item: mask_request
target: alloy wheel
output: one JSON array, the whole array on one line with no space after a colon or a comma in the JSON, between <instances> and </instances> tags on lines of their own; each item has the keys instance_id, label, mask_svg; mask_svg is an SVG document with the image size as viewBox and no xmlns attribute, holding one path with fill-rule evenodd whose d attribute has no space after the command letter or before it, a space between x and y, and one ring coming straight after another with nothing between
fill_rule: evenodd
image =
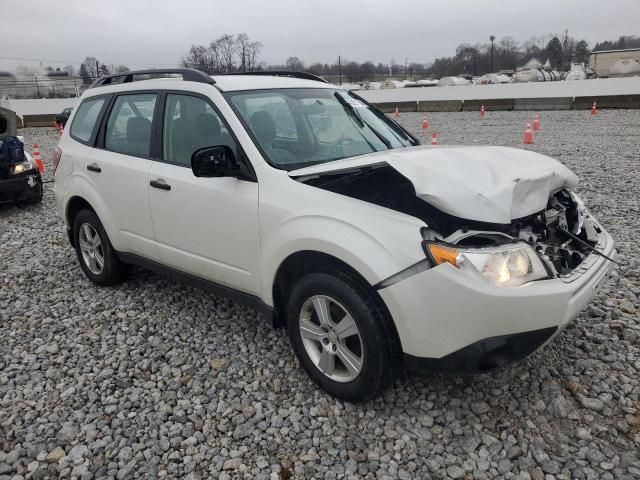
<instances>
[{"instance_id":1,"label":"alloy wheel","mask_svg":"<svg viewBox=\"0 0 640 480\"><path fill-rule=\"evenodd\" d=\"M345 308L333 298L322 295L316 295L303 302L299 317L299 328L305 350L312 362L324 375L337 382L352 382L360 373L364 360L363 344L360 333L353 318Z\"/></svg>"},{"instance_id":2,"label":"alloy wheel","mask_svg":"<svg viewBox=\"0 0 640 480\"><path fill-rule=\"evenodd\" d=\"M79 245L83 260L90 272L95 275L100 275L104 268L104 252L101 239L98 233L92 225L88 223L83 223L79 230Z\"/></svg>"}]
</instances>

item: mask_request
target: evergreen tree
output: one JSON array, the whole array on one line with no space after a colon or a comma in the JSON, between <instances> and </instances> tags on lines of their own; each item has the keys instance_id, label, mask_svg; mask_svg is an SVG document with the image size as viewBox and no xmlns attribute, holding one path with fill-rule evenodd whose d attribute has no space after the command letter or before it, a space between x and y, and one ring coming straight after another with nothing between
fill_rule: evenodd
<instances>
[{"instance_id":1,"label":"evergreen tree","mask_svg":"<svg viewBox=\"0 0 640 480\"><path fill-rule=\"evenodd\" d=\"M561 63L563 49L562 44L558 37L554 36L548 43L546 49L546 54L549 59L553 68L559 68ZM544 62L545 60L541 60Z\"/></svg>"},{"instance_id":2,"label":"evergreen tree","mask_svg":"<svg viewBox=\"0 0 640 480\"><path fill-rule=\"evenodd\" d=\"M85 64L83 63L80 68L79 72L79 76L82 78L83 84L88 85L92 84L92 79L90 74L89 73Z\"/></svg>"}]
</instances>

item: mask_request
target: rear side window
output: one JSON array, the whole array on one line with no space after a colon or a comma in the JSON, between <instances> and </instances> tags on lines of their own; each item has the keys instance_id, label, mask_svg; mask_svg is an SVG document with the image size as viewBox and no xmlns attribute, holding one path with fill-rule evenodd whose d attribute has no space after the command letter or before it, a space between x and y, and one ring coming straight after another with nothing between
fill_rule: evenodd
<instances>
[{"instance_id":1,"label":"rear side window","mask_svg":"<svg viewBox=\"0 0 640 480\"><path fill-rule=\"evenodd\" d=\"M143 157L149 157L151 137L151 127L157 98L157 94L134 94L118 96L110 113L107 123L105 139L105 149L128 155Z\"/></svg>"},{"instance_id":2,"label":"rear side window","mask_svg":"<svg viewBox=\"0 0 640 480\"><path fill-rule=\"evenodd\" d=\"M85 143L89 141L91 137L101 110L104 104L105 100L104 98L91 98L82 102L73 120L70 130L71 136L76 139Z\"/></svg>"}]
</instances>

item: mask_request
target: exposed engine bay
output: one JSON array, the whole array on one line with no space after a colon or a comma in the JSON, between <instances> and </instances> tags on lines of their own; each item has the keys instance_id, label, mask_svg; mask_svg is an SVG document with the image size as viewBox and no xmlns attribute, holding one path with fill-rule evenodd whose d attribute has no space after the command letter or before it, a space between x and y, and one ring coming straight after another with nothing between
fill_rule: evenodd
<instances>
[{"instance_id":1,"label":"exposed engine bay","mask_svg":"<svg viewBox=\"0 0 640 480\"><path fill-rule=\"evenodd\" d=\"M567 275L582 263L585 258L595 250L601 228L592 218L579 198L568 189L561 189L551 194L545 209L531 215L513 220L507 224L488 223L458 217L444 212L417 196L413 183L391 166L377 165L340 173L336 172L299 178L304 183L333 192L375 204L419 218L428 225L425 239L442 241L450 244L471 247L488 247L519 241L525 242L532 246L544 261L549 271L555 275Z\"/></svg>"}]
</instances>

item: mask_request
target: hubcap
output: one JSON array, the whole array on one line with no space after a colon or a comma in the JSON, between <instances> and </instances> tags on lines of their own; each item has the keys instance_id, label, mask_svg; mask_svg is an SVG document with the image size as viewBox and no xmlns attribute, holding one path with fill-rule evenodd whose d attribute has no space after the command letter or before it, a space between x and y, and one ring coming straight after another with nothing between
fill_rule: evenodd
<instances>
[{"instance_id":1,"label":"hubcap","mask_svg":"<svg viewBox=\"0 0 640 480\"><path fill-rule=\"evenodd\" d=\"M311 360L323 374L335 381L342 382L348 382L354 380L359 374L363 366L364 356L362 341L357 325L351 315L339 302L328 296L317 295L308 299L302 306L299 318L299 328L305 350Z\"/></svg>"},{"instance_id":2,"label":"hubcap","mask_svg":"<svg viewBox=\"0 0 640 480\"><path fill-rule=\"evenodd\" d=\"M104 268L104 252L100 238L94 227L88 223L85 223L81 225L79 233L79 245L83 260L89 271L95 275L100 275Z\"/></svg>"}]
</instances>

